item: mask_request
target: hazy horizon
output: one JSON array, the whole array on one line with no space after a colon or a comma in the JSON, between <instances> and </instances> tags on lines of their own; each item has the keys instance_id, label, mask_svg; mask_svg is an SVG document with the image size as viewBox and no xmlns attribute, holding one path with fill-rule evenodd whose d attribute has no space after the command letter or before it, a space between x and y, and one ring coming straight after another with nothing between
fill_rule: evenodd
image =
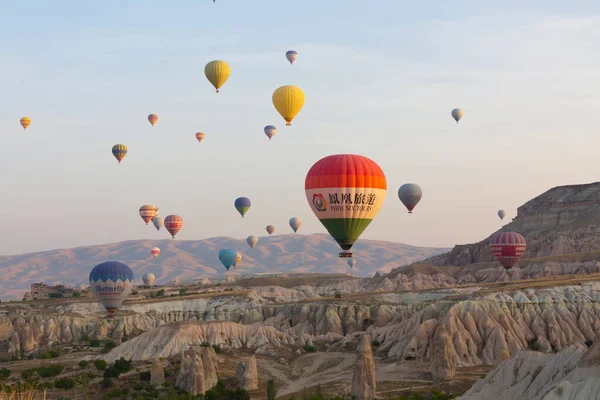
<instances>
[{"instance_id":1,"label":"hazy horizon","mask_svg":"<svg viewBox=\"0 0 600 400\"><path fill-rule=\"evenodd\" d=\"M600 122L598 84L600 4L584 1L572 4L552 0L535 6L509 1L481 4L470 0L450 4L408 3L387 0L367 5L357 0L323 2L307 0L291 11L279 1L183 0L175 5L154 0L132 5L114 0L89 4L70 0L58 3L24 1L2 5L0 19L0 128L6 149L0 161L2 205L0 215L6 228L0 232L0 255L8 255L142 239L168 239L168 232L144 224L137 211L142 204L159 205L162 217L178 213L185 221L175 240L198 240L221 236L236 238L266 235L265 225L274 224L275 234L290 233L289 218L302 218L301 234L327 232L308 207L304 193L304 179L310 167L323 156L341 153L359 153L377 162L385 172L389 189L382 210L360 238L439 248L480 241L515 217L517 207L554 186L598 181L596 149L600 143L595 131ZM271 104L272 90L287 83L300 86L307 102L289 128ZM231 64L231 76L218 95L204 77L204 64L218 58ZM398 187L412 181L423 188L423 199L410 216L397 197ZM253 206L242 220L232 204L238 196L249 196ZM120 165L109 151L115 143L127 144L129 152ZM287 50L296 49L300 55L292 67L284 57ZM466 114L457 125L449 112L459 106ZM262 129L272 123L278 132L270 142ZM161 118L153 129L145 118L152 112ZM30 116L31 126L24 132L18 119ZM200 145L193 135L200 130L207 135ZM499 208L508 211L503 222L495 215Z\"/></svg>"}]
</instances>

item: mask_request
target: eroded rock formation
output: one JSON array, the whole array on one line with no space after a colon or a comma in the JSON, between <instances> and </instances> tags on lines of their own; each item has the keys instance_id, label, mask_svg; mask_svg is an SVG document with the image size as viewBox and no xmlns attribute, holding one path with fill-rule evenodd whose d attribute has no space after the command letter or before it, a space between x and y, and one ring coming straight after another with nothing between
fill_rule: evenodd
<instances>
[{"instance_id":1,"label":"eroded rock formation","mask_svg":"<svg viewBox=\"0 0 600 400\"><path fill-rule=\"evenodd\" d=\"M216 355L213 349L208 347L195 348L188 356L181 352L182 361L179 374L176 380L175 386L193 395L201 395L215 386L217 382L216 361Z\"/></svg>"},{"instance_id":2,"label":"eroded rock formation","mask_svg":"<svg viewBox=\"0 0 600 400\"><path fill-rule=\"evenodd\" d=\"M256 358L253 354L248 360L242 361L239 362L236 373L236 379L239 387L246 390L254 390L258 388L258 376L256 362Z\"/></svg>"},{"instance_id":3,"label":"eroded rock formation","mask_svg":"<svg viewBox=\"0 0 600 400\"><path fill-rule=\"evenodd\" d=\"M364 334L361 339L357 351L356 363L353 374L351 390L351 394L361 400L374 399L376 390L376 383L375 366L370 337Z\"/></svg>"}]
</instances>

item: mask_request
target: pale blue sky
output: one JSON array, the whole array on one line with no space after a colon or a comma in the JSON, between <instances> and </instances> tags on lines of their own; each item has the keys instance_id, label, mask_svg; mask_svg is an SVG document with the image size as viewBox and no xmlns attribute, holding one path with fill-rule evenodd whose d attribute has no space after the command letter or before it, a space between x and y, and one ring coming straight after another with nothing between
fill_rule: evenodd
<instances>
[{"instance_id":1,"label":"pale blue sky","mask_svg":"<svg viewBox=\"0 0 600 400\"><path fill-rule=\"evenodd\" d=\"M0 163L0 254L7 254L133 239L169 237L144 225L136 210L144 203L159 205L162 216L179 213L186 221L177 239L199 239L215 236L264 236L267 223L276 225L276 234L291 232L287 220L296 215L304 220L300 233L325 232L305 201L304 186L306 171L322 156L339 153L358 153L376 160L386 173L389 187L385 206L362 238L398 241L416 245L447 246L480 240L502 225L495 212L504 207L510 220L519 205L553 186L596 181L600 173L598 150L600 62L600 5L596 2L541 1L525 6L522 1L481 1L427 2L335 0L264 0L102 1L0 1L0 133L4 150ZM271 105L271 91L284 84L298 84L306 93L306 105L289 129ZM224 59L232 66L232 75L218 96L204 77L203 66L212 59ZM411 216L397 199L397 187L406 182L420 183L425 196ZM232 206L235 197L249 196L254 204L243 221ZM109 151L115 143L126 143L130 152L119 166ZM449 115L454 106L465 109L465 116L458 126ZM283 56L288 48L299 51L299 60L291 67ZM269 142L262 130L267 123L277 125L278 134ZM18 123L21 116L29 116L33 123L25 133ZM145 118L155 112L161 119L153 129ZM207 134L199 145L193 135L199 130Z\"/></svg>"}]
</instances>

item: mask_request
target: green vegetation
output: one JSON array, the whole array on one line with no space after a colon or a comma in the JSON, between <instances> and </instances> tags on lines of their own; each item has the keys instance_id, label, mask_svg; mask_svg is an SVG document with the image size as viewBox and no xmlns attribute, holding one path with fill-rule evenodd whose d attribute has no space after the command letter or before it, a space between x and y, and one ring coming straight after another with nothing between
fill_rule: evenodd
<instances>
[{"instance_id":1,"label":"green vegetation","mask_svg":"<svg viewBox=\"0 0 600 400\"><path fill-rule=\"evenodd\" d=\"M315 347L307 344L303 346L303 349L308 353L310 353L317 352L317 351L316 347Z\"/></svg>"},{"instance_id":2,"label":"green vegetation","mask_svg":"<svg viewBox=\"0 0 600 400\"><path fill-rule=\"evenodd\" d=\"M72 297L77 298L81 296L81 293L77 291L73 291L72 296Z\"/></svg>"},{"instance_id":3,"label":"green vegetation","mask_svg":"<svg viewBox=\"0 0 600 400\"><path fill-rule=\"evenodd\" d=\"M58 389L62 389L66 390L74 388L76 386L77 382L76 380L70 377L64 377L57 379L54 383L54 387Z\"/></svg>"},{"instance_id":4,"label":"green vegetation","mask_svg":"<svg viewBox=\"0 0 600 400\"><path fill-rule=\"evenodd\" d=\"M219 345L212 345L212 347L214 350L216 354L220 354L221 353L221 349Z\"/></svg>"},{"instance_id":5,"label":"green vegetation","mask_svg":"<svg viewBox=\"0 0 600 400\"><path fill-rule=\"evenodd\" d=\"M273 381L272 379L267 381L267 399L270 400L275 400L276 396L276 389L274 379Z\"/></svg>"},{"instance_id":6,"label":"green vegetation","mask_svg":"<svg viewBox=\"0 0 600 400\"><path fill-rule=\"evenodd\" d=\"M51 299L55 299L62 298L64 297L62 293L51 293L47 296Z\"/></svg>"},{"instance_id":7,"label":"green vegetation","mask_svg":"<svg viewBox=\"0 0 600 400\"><path fill-rule=\"evenodd\" d=\"M89 362L85 360L81 360L78 364L80 368L84 369L85 368L89 365Z\"/></svg>"},{"instance_id":8,"label":"green vegetation","mask_svg":"<svg viewBox=\"0 0 600 400\"><path fill-rule=\"evenodd\" d=\"M149 371L144 371L139 374L140 381L150 381L151 379L151 372Z\"/></svg>"},{"instance_id":9,"label":"green vegetation","mask_svg":"<svg viewBox=\"0 0 600 400\"><path fill-rule=\"evenodd\" d=\"M104 389L107 389L113 386L114 384L112 379L110 378L105 378L100 382L100 386Z\"/></svg>"},{"instance_id":10,"label":"green vegetation","mask_svg":"<svg viewBox=\"0 0 600 400\"><path fill-rule=\"evenodd\" d=\"M54 350L50 350L40 354L40 358L43 359L47 359L56 358L60 355L58 351Z\"/></svg>"},{"instance_id":11,"label":"green vegetation","mask_svg":"<svg viewBox=\"0 0 600 400\"><path fill-rule=\"evenodd\" d=\"M11 375L12 371L10 369L4 368L0 368L0 381L1 381L7 378Z\"/></svg>"},{"instance_id":12,"label":"green vegetation","mask_svg":"<svg viewBox=\"0 0 600 400\"><path fill-rule=\"evenodd\" d=\"M106 369L107 365L106 361L99 359L94 361L94 365L96 368L97 369L101 371Z\"/></svg>"},{"instance_id":13,"label":"green vegetation","mask_svg":"<svg viewBox=\"0 0 600 400\"><path fill-rule=\"evenodd\" d=\"M104 371L104 378L118 378L120 374L130 371L132 368L132 360L127 360L122 357L115 361L114 365Z\"/></svg>"},{"instance_id":14,"label":"green vegetation","mask_svg":"<svg viewBox=\"0 0 600 400\"><path fill-rule=\"evenodd\" d=\"M342 297L342 296L341 292L337 291L334 294L334 298L337 299L341 299Z\"/></svg>"},{"instance_id":15,"label":"green vegetation","mask_svg":"<svg viewBox=\"0 0 600 400\"><path fill-rule=\"evenodd\" d=\"M157 294L158 297L164 297L166 293L164 289L160 289Z\"/></svg>"},{"instance_id":16,"label":"green vegetation","mask_svg":"<svg viewBox=\"0 0 600 400\"><path fill-rule=\"evenodd\" d=\"M139 292L137 290L133 290L131 293L131 295L137 295Z\"/></svg>"},{"instance_id":17,"label":"green vegetation","mask_svg":"<svg viewBox=\"0 0 600 400\"><path fill-rule=\"evenodd\" d=\"M64 366L60 364L49 364L38 368L23 370L21 374L24 380L28 380L32 378L34 374L36 374L44 378L57 376L61 373L64 368Z\"/></svg>"},{"instance_id":18,"label":"green vegetation","mask_svg":"<svg viewBox=\"0 0 600 400\"><path fill-rule=\"evenodd\" d=\"M376 347L380 346L380 342L377 341L377 340L373 340L375 341L372 341L371 345L373 346L371 347Z\"/></svg>"},{"instance_id":19,"label":"green vegetation","mask_svg":"<svg viewBox=\"0 0 600 400\"><path fill-rule=\"evenodd\" d=\"M235 391L227 389L224 384L220 379L216 386L212 389L206 392L202 399L207 400L250 400L250 397L247 392L243 389L238 388Z\"/></svg>"},{"instance_id":20,"label":"green vegetation","mask_svg":"<svg viewBox=\"0 0 600 400\"><path fill-rule=\"evenodd\" d=\"M400 397L388 398L388 400L449 400L454 398L457 396L446 394L438 390L434 390L431 392L426 394L416 393L410 393ZM344 396L325 397L323 394L319 385L318 384L314 393L305 389L301 396L301 400L356 400L356 397ZM294 395L287 400L295 400Z\"/></svg>"},{"instance_id":21,"label":"green vegetation","mask_svg":"<svg viewBox=\"0 0 600 400\"><path fill-rule=\"evenodd\" d=\"M593 340L587 340L584 342L587 347L589 348L594 344Z\"/></svg>"},{"instance_id":22,"label":"green vegetation","mask_svg":"<svg viewBox=\"0 0 600 400\"><path fill-rule=\"evenodd\" d=\"M188 291L188 289L180 289L179 294L180 296L184 296L187 295Z\"/></svg>"},{"instance_id":23,"label":"green vegetation","mask_svg":"<svg viewBox=\"0 0 600 400\"><path fill-rule=\"evenodd\" d=\"M541 347L537 340L538 339L532 339L528 341L528 346L530 350L535 351L540 351L541 349Z\"/></svg>"},{"instance_id":24,"label":"green vegetation","mask_svg":"<svg viewBox=\"0 0 600 400\"><path fill-rule=\"evenodd\" d=\"M101 345L101 341L98 339L90 339L88 342L89 346L92 347L100 347Z\"/></svg>"}]
</instances>

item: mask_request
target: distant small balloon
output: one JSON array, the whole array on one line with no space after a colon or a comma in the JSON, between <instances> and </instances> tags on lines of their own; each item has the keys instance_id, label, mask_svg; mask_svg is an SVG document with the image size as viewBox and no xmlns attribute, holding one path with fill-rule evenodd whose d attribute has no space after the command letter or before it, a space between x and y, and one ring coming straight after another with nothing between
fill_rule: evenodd
<instances>
[{"instance_id":1,"label":"distant small balloon","mask_svg":"<svg viewBox=\"0 0 600 400\"><path fill-rule=\"evenodd\" d=\"M347 261L349 267L352 268L356 265L356 260L352 258L348 258Z\"/></svg>"},{"instance_id":2,"label":"distant small balloon","mask_svg":"<svg viewBox=\"0 0 600 400\"><path fill-rule=\"evenodd\" d=\"M142 279L145 285L148 286L152 286L155 280L155 275L149 272L147 272L143 275Z\"/></svg>"},{"instance_id":3,"label":"distant small balloon","mask_svg":"<svg viewBox=\"0 0 600 400\"><path fill-rule=\"evenodd\" d=\"M159 217L156 217L152 219L153 224L157 230L158 232L164 226L164 222L163 218Z\"/></svg>"},{"instance_id":4,"label":"distant small balloon","mask_svg":"<svg viewBox=\"0 0 600 400\"><path fill-rule=\"evenodd\" d=\"M199 132L195 134L195 136L198 141L198 142L202 142L203 138L204 140L205 134L201 132Z\"/></svg>"},{"instance_id":5,"label":"distant small balloon","mask_svg":"<svg viewBox=\"0 0 600 400\"><path fill-rule=\"evenodd\" d=\"M246 213L247 213L251 206L251 202L249 198L245 197L238 197L234 202L234 206L241 215L242 219Z\"/></svg>"},{"instance_id":6,"label":"distant small balloon","mask_svg":"<svg viewBox=\"0 0 600 400\"><path fill-rule=\"evenodd\" d=\"M266 228L267 233L270 235L275 231L275 227L272 225L268 225Z\"/></svg>"},{"instance_id":7,"label":"distant small balloon","mask_svg":"<svg viewBox=\"0 0 600 400\"><path fill-rule=\"evenodd\" d=\"M126 146L122 144L117 144L112 147L112 153L114 157L118 160L118 163L121 163L121 160L126 156L127 152L128 151Z\"/></svg>"},{"instance_id":8,"label":"distant small balloon","mask_svg":"<svg viewBox=\"0 0 600 400\"><path fill-rule=\"evenodd\" d=\"M399 189L398 196L401 201L405 206L408 210L410 214L412 211L422 198L422 190L417 184L409 183L402 185Z\"/></svg>"},{"instance_id":9,"label":"distant small balloon","mask_svg":"<svg viewBox=\"0 0 600 400\"><path fill-rule=\"evenodd\" d=\"M506 215L506 212L503 210L499 210L497 214L502 221L503 219Z\"/></svg>"},{"instance_id":10,"label":"distant small balloon","mask_svg":"<svg viewBox=\"0 0 600 400\"><path fill-rule=\"evenodd\" d=\"M264 132L269 139L270 141L272 138L276 133L276 127L272 125L268 125L264 127Z\"/></svg>"},{"instance_id":11,"label":"distant small balloon","mask_svg":"<svg viewBox=\"0 0 600 400\"><path fill-rule=\"evenodd\" d=\"M165 218L164 223L165 227L172 236L173 240L179 231L183 225L183 218L177 215L170 215Z\"/></svg>"},{"instance_id":12,"label":"distant small balloon","mask_svg":"<svg viewBox=\"0 0 600 400\"><path fill-rule=\"evenodd\" d=\"M148 119L152 126L154 126L157 122L159 118L156 114L150 114L148 117Z\"/></svg>"},{"instance_id":13,"label":"distant small balloon","mask_svg":"<svg viewBox=\"0 0 600 400\"><path fill-rule=\"evenodd\" d=\"M456 108L451 111L451 114L452 116L456 121L458 123L460 119L464 116L464 112L462 109Z\"/></svg>"},{"instance_id":14,"label":"distant small balloon","mask_svg":"<svg viewBox=\"0 0 600 400\"><path fill-rule=\"evenodd\" d=\"M300 218L296 217L292 218L291 218L289 222L290 226L296 233L302 224L302 222Z\"/></svg>"},{"instance_id":15,"label":"distant small balloon","mask_svg":"<svg viewBox=\"0 0 600 400\"><path fill-rule=\"evenodd\" d=\"M144 205L139 208L139 213L141 217L147 225L152 219L156 217L156 206L150 205Z\"/></svg>"},{"instance_id":16,"label":"distant small balloon","mask_svg":"<svg viewBox=\"0 0 600 400\"><path fill-rule=\"evenodd\" d=\"M234 268L236 268L238 264L242 261L242 257L241 253L237 252L237 256L235 261L233 265Z\"/></svg>"},{"instance_id":17,"label":"distant small balloon","mask_svg":"<svg viewBox=\"0 0 600 400\"><path fill-rule=\"evenodd\" d=\"M258 242L258 237L251 235L252 236L248 236L246 242L247 240L247 244L252 248L254 248Z\"/></svg>"},{"instance_id":18,"label":"distant small balloon","mask_svg":"<svg viewBox=\"0 0 600 400\"><path fill-rule=\"evenodd\" d=\"M290 50L286 52L286 56L287 60L290 62L291 66L297 58L298 57L298 53L294 50Z\"/></svg>"},{"instance_id":19,"label":"distant small balloon","mask_svg":"<svg viewBox=\"0 0 600 400\"><path fill-rule=\"evenodd\" d=\"M20 119L20 123L24 129L25 130L26 130L28 126L29 126L31 122L30 118L26 117L24 117Z\"/></svg>"},{"instance_id":20,"label":"distant small balloon","mask_svg":"<svg viewBox=\"0 0 600 400\"><path fill-rule=\"evenodd\" d=\"M150 254L155 258L160 254L160 248L156 247L155 247L150 250Z\"/></svg>"}]
</instances>

